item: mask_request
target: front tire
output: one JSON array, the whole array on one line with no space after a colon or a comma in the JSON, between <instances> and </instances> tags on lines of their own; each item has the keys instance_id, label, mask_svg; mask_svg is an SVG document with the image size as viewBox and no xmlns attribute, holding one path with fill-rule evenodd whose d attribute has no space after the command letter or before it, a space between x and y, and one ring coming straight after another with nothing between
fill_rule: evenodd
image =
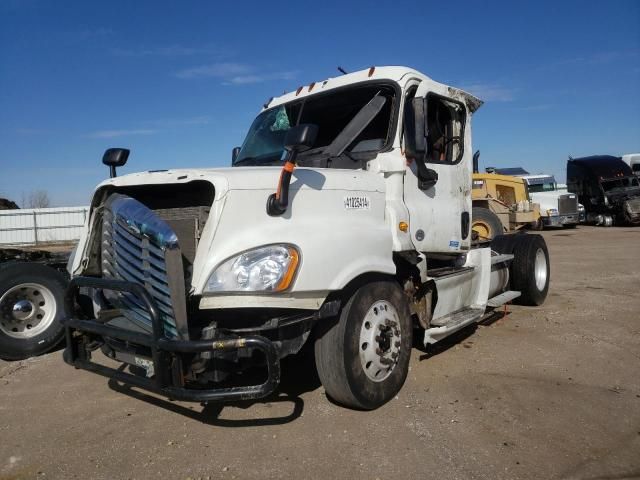
<instances>
[{"instance_id":1,"label":"front tire","mask_svg":"<svg viewBox=\"0 0 640 480\"><path fill-rule=\"evenodd\" d=\"M318 374L328 396L347 407L370 410L380 407L391 399L399 392L407 376L412 345L412 323L406 296L397 283L390 281L369 282L357 289L343 307L337 320L318 335L315 345L315 355Z\"/></svg>"},{"instance_id":2,"label":"front tire","mask_svg":"<svg viewBox=\"0 0 640 480\"><path fill-rule=\"evenodd\" d=\"M65 276L53 268L37 263L12 263L3 265L0 269L0 358L7 360L19 360L42 354L56 346L62 339L65 331L60 322L64 315L64 296L67 284Z\"/></svg>"}]
</instances>

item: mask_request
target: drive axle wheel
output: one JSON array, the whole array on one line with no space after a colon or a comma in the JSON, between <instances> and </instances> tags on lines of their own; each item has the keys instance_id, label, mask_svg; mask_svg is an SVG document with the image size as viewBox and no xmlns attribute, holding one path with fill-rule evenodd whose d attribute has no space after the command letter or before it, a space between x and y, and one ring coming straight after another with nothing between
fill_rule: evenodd
<instances>
[{"instance_id":1,"label":"drive axle wheel","mask_svg":"<svg viewBox=\"0 0 640 480\"><path fill-rule=\"evenodd\" d=\"M548 292L550 279L550 266L548 250L543 237L537 234L513 234L497 236L491 243L491 248L498 253L507 254L513 254L514 258L510 266L510 289L522 292L520 296L513 302L521 305L538 306L544 303Z\"/></svg>"},{"instance_id":2,"label":"drive axle wheel","mask_svg":"<svg viewBox=\"0 0 640 480\"><path fill-rule=\"evenodd\" d=\"M404 293L396 282L370 282L356 290L344 306L337 321L320 333L315 345L316 362L319 376L328 395L338 402L350 407L364 409L375 409L392 399L401 388L407 376L412 344L412 325L407 301Z\"/></svg>"}]
</instances>

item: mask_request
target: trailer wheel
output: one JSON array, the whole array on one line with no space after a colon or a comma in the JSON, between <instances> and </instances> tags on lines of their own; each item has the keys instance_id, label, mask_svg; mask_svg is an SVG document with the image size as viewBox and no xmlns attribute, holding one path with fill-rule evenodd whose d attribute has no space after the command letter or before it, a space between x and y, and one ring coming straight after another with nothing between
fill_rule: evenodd
<instances>
[{"instance_id":1,"label":"trailer wheel","mask_svg":"<svg viewBox=\"0 0 640 480\"><path fill-rule=\"evenodd\" d=\"M60 322L64 315L64 297L67 281L63 274L43 264L18 262L4 265L0 271L0 358L8 360L19 360L44 353L58 344L64 335L64 330Z\"/></svg>"},{"instance_id":2,"label":"trailer wheel","mask_svg":"<svg viewBox=\"0 0 640 480\"><path fill-rule=\"evenodd\" d=\"M480 239L491 239L498 235L503 233L504 231L502 223L497 215L489 209L482 207L472 207L472 231L475 231Z\"/></svg>"},{"instance_id":3,"label":"trailer wheel","mask_svg":"<svg viewBox=\"0 0 640 480\"><path fill-rule=\"evenodd\" d=\"M320 332L315 344L315 355L318 374L328 396L346 406L359 409L376 409L394 397L404 384L408 371L412 345L412 325L408 304L404 293L394 281L378 281L368 283L357 289L344 306L336 322Z\"/></svg>"},{"instance_id":4,"label":"trailer wheel","mask_svg":"<svg viewBox=\"0 0 640 480\"><path fill-rule=\"evenodd\" d=\"M521 291L521 296L513 302L523 305L536 306L544 303L549 289L550 273L550 266L548 250L545 242L542 236L535 234L515 235L512 252L515 256L510 269L512 290Z\"/></svg>"}]
</instances>

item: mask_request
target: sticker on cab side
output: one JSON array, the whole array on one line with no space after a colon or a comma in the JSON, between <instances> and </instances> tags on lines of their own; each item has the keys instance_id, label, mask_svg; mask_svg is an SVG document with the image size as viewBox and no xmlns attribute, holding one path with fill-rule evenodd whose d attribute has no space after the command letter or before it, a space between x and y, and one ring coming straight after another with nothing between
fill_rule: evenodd
<instances>
[{"instance_id":1,"label":"sticker on cab side","mask_svg":"<svg viewBox=\"0 0 640 480\"><path fill-rule=\"evenodd\" d=\"M449 244L449 248L455 250L456 250L460 248L460 242L457 240L450 240Z\"/></svg>"},{"instance_id":2,"label":"sticker on cab side","mask_svg":"<svg viewBox=\"0 0 640 480\"><path fill-rule=\"evenodd\" d=\"M346 196L344 199L344 208L348 210L370 210L370 199L366 196L359 195L361 196Z\"/></svg>"}]
</instances>

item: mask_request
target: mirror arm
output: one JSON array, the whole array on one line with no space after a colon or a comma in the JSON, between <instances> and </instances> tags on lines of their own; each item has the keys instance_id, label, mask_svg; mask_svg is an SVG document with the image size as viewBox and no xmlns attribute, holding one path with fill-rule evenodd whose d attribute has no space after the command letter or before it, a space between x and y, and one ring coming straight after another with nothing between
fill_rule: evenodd
<instances>
[{"instance_id":1,"label":"mirror arm","mask_svg":"<svg viewBox=\"0 0 640 480\"><path fill-rule=\"evenodd\" d=\"M268 196L266 208L268 215L273 216L283 215L286 211L289 203L288 199L290 183L292 174L296 166L296 160L298 153L309 150L315 142L317 137L318 127L313 124L300 124L288 130L284 140L284 163L278 183L277 192Z\"/></svg>"},{"instance_id":2,"label":"mirror arm","mask_svg":"<svg viewBox=\"0 0 640 480\"><path fill-rule=\"evenodd\" d=\"M424 158L416 158L415 161L417 166L418 174L418 187L422 190L426 190L430 188L436 184L438 179L438 173L434 170L427 167Z\"/></svg>"},{"instance_id":3,"label":"mirror arm","mask_svg":"<svg viewBox=\"0 0 640 480\"><path fill-rule=\"evenodd\" d=\"M287 154L279 179L277 191L269 196L267 202L267 213L271 216L278 216L283 214L286 212L288 205L288 200L289 188L292 174L296 166L295 162L297 155L297 151L293 150Z\"/></svg>"}]
</instances>

